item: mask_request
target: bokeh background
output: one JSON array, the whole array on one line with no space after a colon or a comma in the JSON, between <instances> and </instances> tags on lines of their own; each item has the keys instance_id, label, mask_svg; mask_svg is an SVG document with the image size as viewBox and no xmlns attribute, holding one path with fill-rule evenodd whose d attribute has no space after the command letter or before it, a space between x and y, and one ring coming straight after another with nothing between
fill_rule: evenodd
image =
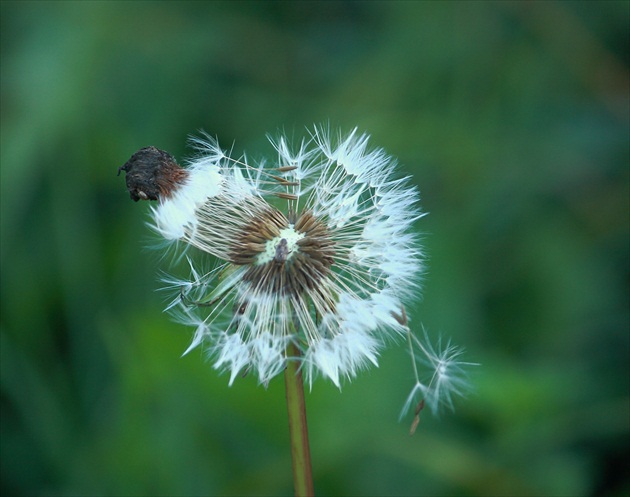
<instances>
[{"instance_id":1,"label":"bokeh background","mask_svg":"<svg viewBox=\"0 0 630 497\"><path fill-rule=\"evenodd\" d=\"M329 382L318 381L307 399L316 491L320 495L491 495L624 496L629 494L629 181L628 124L629 2L56 2L2 1L1 6L1 456L1 495L291 495L291 466L282 376L263 389L249 376L230 388L198 351L181 358L192 332L164 316L156 270L165 269L146 225L149 205L132 203L116 170L139 148L153 144L181 158L191 156L186 137L204 128L237 154L274 157L265 135L283 130L298 139L315 122L349 130L356 126L396 157L421 190L423 208L431 214L417 223L429 259L422 300L410 312L414 325L466 347L466 360L483 364L470 375L473 391L437 420L426 412L414 437L407 435L411 417L396 421L413 381L404 346L385 351L379 365L339 391Z\"/></svg>"}]
</instances>

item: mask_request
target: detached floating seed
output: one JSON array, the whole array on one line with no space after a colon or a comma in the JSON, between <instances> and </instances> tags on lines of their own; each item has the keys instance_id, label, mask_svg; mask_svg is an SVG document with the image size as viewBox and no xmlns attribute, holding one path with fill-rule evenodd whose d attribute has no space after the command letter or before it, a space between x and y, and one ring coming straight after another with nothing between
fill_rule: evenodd
<instances>
[{"instance_id":1,"label":"detached floating seed","mask_svg":"<svg viewBox=\"0 0 630 497\"><path fill-rule=\"evenodd\" d=\"M118 169L118 176L122 170L126 172L126 183L131 199L135 201L142 200L156 200L169 197L181 185L188 175L187 171L179 166L171 154L151 146L141 149L132 155L126 163Z\"/></svg>"}]
</instances>

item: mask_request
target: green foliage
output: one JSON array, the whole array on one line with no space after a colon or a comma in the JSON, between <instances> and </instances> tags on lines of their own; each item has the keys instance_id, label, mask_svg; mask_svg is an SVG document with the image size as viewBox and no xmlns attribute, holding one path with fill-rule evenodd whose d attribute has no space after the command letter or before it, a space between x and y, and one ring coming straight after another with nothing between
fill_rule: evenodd
<instances>
[{"instance_id":1,"label":"green foliage","mask_svg":"<svg viewBox=\"0 0 630 497\"><path fill-rule=\"evenodd\" d=\"M167 319L155 274L168 266L160 251L152 250L145 204L132 204L116 171L137 149L152 144L182 159L187 135L203 128L227 146L273 154L263 135L283 129L301 137L305 126L327 121L348 131L356 125L401 162L420 187L428 216L418 223L429 259L423 301L409 311L413 326L425 325L433 336L441 332L468 349L465 360L482 363L471 378L476 390L438 421L425 414L414 438L396 419L412 381L404 351L392 349L383 355L380 365L338 391L327 382L317 382L307 398L315 487L319 495L625 495L629 493L629 302L628 2L1 2L1 335L1 495L279 495L293 492L283 379L276 378L266 390L248 376L230 388L197 351L181 359L191 332Z\"/></svg>"}]
</instances>

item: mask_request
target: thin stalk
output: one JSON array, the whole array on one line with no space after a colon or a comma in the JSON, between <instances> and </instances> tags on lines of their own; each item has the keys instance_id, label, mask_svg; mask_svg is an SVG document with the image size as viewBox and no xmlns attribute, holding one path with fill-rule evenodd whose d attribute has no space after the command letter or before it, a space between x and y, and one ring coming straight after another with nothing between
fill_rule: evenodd
<instances>
[{"instance_id":1,"label":"thin stalk","mask_svg":"<svg viewBox=\"0 0 630 497\"><path fill-rule=\"evenodd\" d=\"M303 380L297 359L300 354L295 344L291 343L287 348L287 366L285 372L285 383L291 445L295 494L296 497L314 497L314 492L311 463L304 396Z\"/></svg>"}]
</instances>

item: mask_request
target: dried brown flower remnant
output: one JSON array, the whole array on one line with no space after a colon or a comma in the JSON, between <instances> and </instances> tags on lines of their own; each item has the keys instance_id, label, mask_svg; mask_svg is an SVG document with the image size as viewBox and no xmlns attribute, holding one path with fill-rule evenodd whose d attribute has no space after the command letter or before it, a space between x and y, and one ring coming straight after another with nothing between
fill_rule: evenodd
<instances>
[{"instance_id":1,"label":"dried brown flower remnant","mask_svg":"<svg viewBox=\"0 0 630 497\"><path fill-rule=\"evenodd\" d=\"M171 154L150 145L135 152L128 161L118 169L118 175L122 171L126 171L126 184L132 200L157 200L161 198L168 197L181 185L188 175L187 171L178 165Z\"/></svg>"}]
</instances>

